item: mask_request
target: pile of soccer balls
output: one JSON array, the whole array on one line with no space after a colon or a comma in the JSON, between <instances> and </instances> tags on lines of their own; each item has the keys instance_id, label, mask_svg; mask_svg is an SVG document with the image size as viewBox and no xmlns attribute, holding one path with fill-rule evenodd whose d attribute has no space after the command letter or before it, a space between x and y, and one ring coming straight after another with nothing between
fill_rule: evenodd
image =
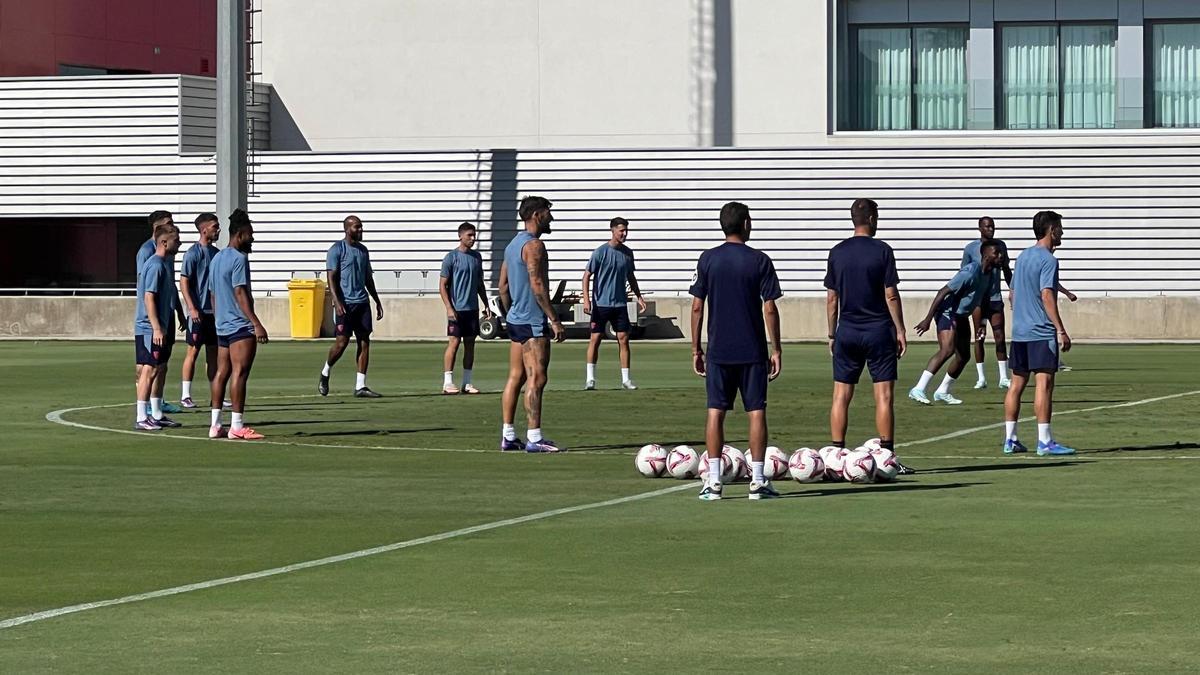
<instances>
[{"instance_id":1,"label":"pile of soccer balls","mask_svg":"<svg viewBox=\"0 0 1200 675\"><path fill-rule=\"evenodd\" d=\"M773 480L789 477L801 483L828 481L846 481L856 483L885 482L894 480L899 472L899 464L893 451L880 447L879 439L873 438L854 450L829 446L820 449L800 448L789 455L778 447L767 446L764 457L764 477ZM677 479L706 478L709 470L707 453L698 452L690 446L680 445L668 450L656 443L641 447L636 456L635 465L639 473L646 477L672 477ZM726 444L722 449L721 481L727 483L749 480L751 474L749 451L744 452Z\"/></svg>"}]
</instances>

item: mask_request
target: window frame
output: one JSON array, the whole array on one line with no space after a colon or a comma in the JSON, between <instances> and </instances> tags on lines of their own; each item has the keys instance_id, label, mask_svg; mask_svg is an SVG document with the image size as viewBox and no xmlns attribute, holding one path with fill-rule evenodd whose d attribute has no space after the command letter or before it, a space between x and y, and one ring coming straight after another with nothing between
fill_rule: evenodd
<instances>
[{"instance_id":1,"label":"window frame","mask_svg":"<svg viewBox=\"0 0 1200 675\"><path fill-rule=\"evenodd\" d=\"M1156 125L1157 108L1154 89L1154 58L1155 54L1154 35L1154 27L1160 25L1195 25L1200 26L1200 18L1188 19L1171 18L1167 19L1144 19L1143 34L1143 128L1176 130L1181 129L1200 129L1200 124L1193 126L1162 126Z\"/></svg>"},{"instance_id":2,"label":"window frame","mask_svg":"<svg viewBox=\"0 0 1200 675\"><path fill-rule=\"evenodd\" d=\"M964 28L966 38L964 42L963 59L964 74L969 72L970 26L969 22L953 21L946 22L890 23L857 23L848 25L847 46L847 59L848 73L847 80L849 108L845 117L846 128L841 131L870 132L918 132L931 130L917 128L918 112L918 104L916 92L918 70L915 37L915 28ZM858 71L857 62L860 57L859 50L859 33L860 29L907 29L909 36L910 61L909 65L910 75L909 105L910 127L906 129L864 129L857 122L858 101L862 90L855 78ZM968 129L969 118L964 120L964 127L960 131ZM969 88L970 82L967 76L966 84Z\"/></svg>"},{"instance_id":3,"label":"window frame","mask_svg":"<svg viewBox=\"0 0 1200 675\"><path fill-rule=\"evenodd\" d=\"M1052 21L1016 21L996 22L993 27L994 67L994 103L996 130L1021 132L1038 131L1102 131L1107 129L1100 127L1093 129L1068 129L1064 127L1065 92L1064 93L1065 67L1062 48L1062 26L1107 26L1116 29L1114 40L1114 50L1119 39L1119 22L1114 20L1054 20ZM1057 126L1044 129L1015 129L1008 126L1004 93L1004 51L1003 30L1011 26L1053 26L1055 30L1057 61ZM1113 84L1119 87L1119 77Z\"/></svg>"}]
</instances>

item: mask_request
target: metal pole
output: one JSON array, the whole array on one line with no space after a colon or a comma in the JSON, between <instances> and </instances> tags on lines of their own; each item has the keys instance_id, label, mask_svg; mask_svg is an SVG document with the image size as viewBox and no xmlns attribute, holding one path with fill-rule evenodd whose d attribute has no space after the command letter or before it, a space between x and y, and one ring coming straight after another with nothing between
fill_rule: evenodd
<instances>
[{"instance_id":1,"label":"metal pole","mask_svg":"<svg viewBox=\"0 0 1200 675\"><path fill-rule=\"evenodd\" d=\"M247 207L246 164L247 151L246 114L246 16L244 0L218 0L217 34L216 131L216 214L227 226L227 218L234 209ZM228 227L222 227L219 245L223 247L228 241Z\"/></svg>"}]
</instances>

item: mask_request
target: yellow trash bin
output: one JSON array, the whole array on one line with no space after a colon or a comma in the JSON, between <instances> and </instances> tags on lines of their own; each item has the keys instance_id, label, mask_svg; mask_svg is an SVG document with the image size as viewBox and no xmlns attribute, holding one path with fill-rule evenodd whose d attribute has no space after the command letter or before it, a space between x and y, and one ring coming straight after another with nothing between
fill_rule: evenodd
<instances>
[{"instance_id":1,"label":"yellow trash bin","mask_svg":"<svg viewBox=\"0 0 1200 675\"><path fill-rule=\"evenodd\" d=\"M295 338L319 338L323 321L325 292L325 284L323 280L317 279L292 279L288 284L290 312L291 336Z\"/></svg>"}]
</instances>

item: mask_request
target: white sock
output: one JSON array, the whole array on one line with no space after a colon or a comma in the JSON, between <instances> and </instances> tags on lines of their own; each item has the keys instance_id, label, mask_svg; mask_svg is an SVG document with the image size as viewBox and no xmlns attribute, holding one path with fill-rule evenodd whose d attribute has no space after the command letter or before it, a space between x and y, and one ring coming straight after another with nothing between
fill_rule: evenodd
<instances>
[{"instance_id":1,"label":"white sock","mask_svg":"<svg viewBox=\"0 0 1200 675\"><path fill-rule=\"evenodd\" d=\"M221 425L221 416L222 410L219 408L216 409L211 409L210 411L211 419L210 426L216 427Z\"/></svg>"},{"instance_id":2,"label":"white sock","mask_svg":"<svg viewBox=\"0 0 1200 675\"><path fill-rule=\"evenodd\" d=\"M709 456L709 475L708 479L710 483L720 483L721 471L722 457L718 455L716 458Z\"/></svg>"},{"instance_id":3,"label":"white sock","mask_svg":"<svg viewBox=\"0 0 1200 675\"><path fill-rule=\"evenodd\" d=\"M322 376L329 377L331 370L331 365L327 362L326 362L321 372Z\"/></svg>"},{"instance_id":4,"label":"white sock","mask_svg":"<svg viewBox=\"0 0 1200 675\"><path fill-rule=\"evenodd\" d=\"M949 394L952 386L956 379L946 374L941 384L938 388L935 393L945 394Z\"/></svg>"},{"instance_id":5,"label":"white sock","mask_svg":"<svg viewBox=\"0 0 1200 675\"><path fill-rule=\"evenodd\" d=\"M150 400L151 408L151 414L155 420L160 420L163 416L162 406L163 400L162 398L156 398L152 397Z\"/></svg>"},{"instance_id":6,"label":"white sock","mask_svg":"<svg viewBox=\"0 0 1200 675\"><path fill-rule=\"evenodd\" d=\"M453 371L444 371L444 386L452 385L453 381Z\"/></svg>"},{"instance_id":7,"label":"white sock","mask_svg":"<svg viewBox=\"0 0 1200 675\"><path fill-rule=\"evenodd\" d=\"M542 433L540 428L530 428L528 431L528 441L534 443L541 442L543 439Z\"/></svg>"},{"instance_id":8,"label":"white sock","mask_svg":"<svg viewBox=\"0 0 1200 675\"><path fill-rule=\"evenodd\" d=\"M361 372L356 374L356 390L366 388L366 374Z\"/></svg>"},{"instance_id":9,"label":"white sock","mask_svg":"<svg viewBox=\"0 0 1200 675\"><path fill-rule=\"evenodd\" d=\"M1051 423L1037 423L1038 433L1038 438L1040 443L1047 444L1052 441L1051 428Z\"/></svg>"},{"instance_id":10,"label":"white sock","mask_svg":"<svg viewBox=\"0 0 1200 675\"><path fill-rule=\"evenodd\" d=\"M232 412L231 430L235 431L239 430L243 428L243 413Z\"/></svg>"},{"instance_id":11,"label":"white sock","mask_svg":"<svg viewBox=\"0 0 1200 675\"><path fill-rule=\"evenodd\" d=\"M630 380L630 368L621 368L621 375L623 383L628 383Z\"/></svg>"},{"instance_id":12,"label":"white sock","mask_svg":"<svg viewBox=\"0 0 1200 675\"><path fill-rule=\"evenodd\" d=\"M1008 379L1008 374L1007 361L999 361L997 362L1000 379L1004 380Z\"/></svg>"},{"instance_id":13,"label":"white sock","mask_svg":"<svg viewBox=\"0 0 1200 675\"><path fill-rule=\"evenodd\" d=\"M752 474L752 482L760 484L764 482L764 461L755 461L751 460Z\"/></svg>"},{"instance_id":14,"label":"white sock","mask_svg":"<svg viewBox=\"0 0 1200 675\"><path fill-rule=\"evenodd\" d=\"M1009 421L1005 420L1005 440L1016 440L1017 436L1016 429L1017 425L1017 421Z\"/></svg>"},{"instance_id":15,"label":"white sock","mask_svg":"<svg viewBox=\"0 0 1200 675\"><path fill-rule=\"evenodd\" d=\"M464 387L472 383L472 378L473 370L468 368L464 368L463 375L463 385Z\"/></svg>"},{"instance_id":16,"label":"white sock","mask_svg":"<svg viewBox=\"0 0 1200 675\"><path fill-rule=\"evenodd\" d=\"M974 365L976 365L978 380L981 381L985 381L984 365L982 362L978 362Z\"/></svg>"},{"instance_id":17,"label":"white sock","mask_svg":"<svg viewBox=\"0 0 1200 675\"><path fill-rule=\"evenodd\" d=\"M511 424L502 424L502 437L505 439L503 440L512 441L516 439L515 427Z\"/></svg>"},{"instance_id":18,"label":"white sock","mask_svg":"<svg viewBox=\"0 0 1200 675\"><path fill-rule=\"evenodd\" d=\"M146 420L147 416L147 401L136 401L136 421L139 422Z\"/></svg>"},{"instance_id":19,"label":"white sock","mask_svg":"<svg viewBox=\"0 0 1200 675\"><path fill-rule=\"evenodd\" d=\"M925 370L922 374L917 384L914 388L924 392L927 388L934 375L932 372Z\"/></svg>"},{"instance_id":20,"label":"white sock","mask_svg":"<svg viewBox=\"0 0 1200 675\"><path fill-rule=\"evenodd\" d=\"M586 363L586 380L595 380L595 372L596 364L592 363Z\"/></svg>"},{"instance_id":21,"label":"white sock","mask_svg":"<svg viewBox=\"0 0 1200 675\"><path fill-rule=\"evenodd\" d=\"M181 386L181 399L186 399L191 398L191 389L192 381L182 381Z\"/></svg>"}]
</instances>

